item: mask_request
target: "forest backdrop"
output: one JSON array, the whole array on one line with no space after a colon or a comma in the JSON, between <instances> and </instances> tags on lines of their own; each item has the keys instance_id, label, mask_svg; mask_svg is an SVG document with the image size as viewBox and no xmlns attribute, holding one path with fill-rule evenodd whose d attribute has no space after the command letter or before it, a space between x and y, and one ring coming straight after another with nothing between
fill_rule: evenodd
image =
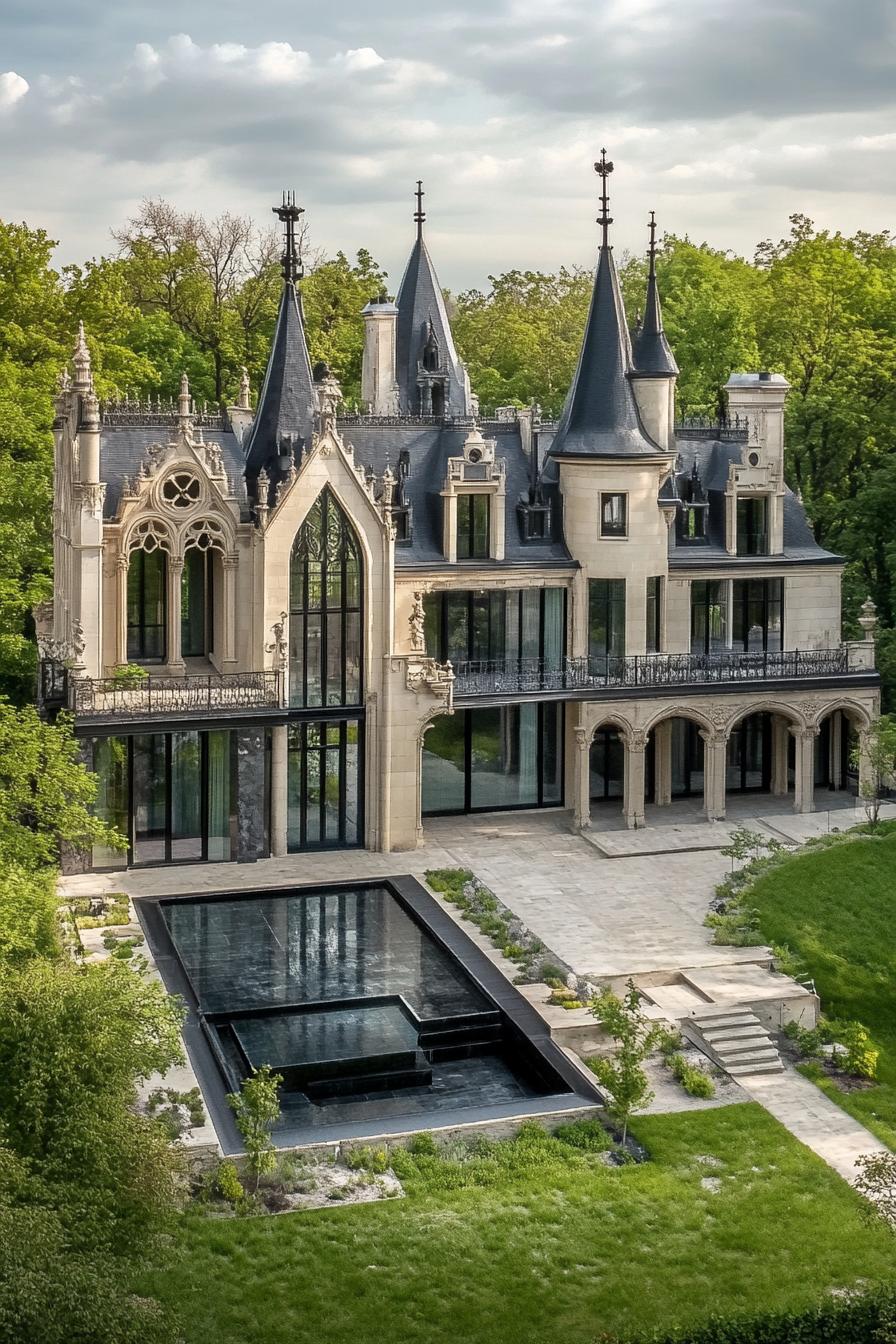
<instances>
[{"instance_id":1,"label":"forest backdrop","mask_svg":"<svg viewBox=\"0 0 896 1344\"><path fill-rule=\"evenodd\" d=\"M228 403L235 398L241 365L247 365L255 395L262 379L280 289L278 237L257 231L250 220L228 214L209 221L160 201L146 201L136 217L114 232L109 256L59 270L53 267L54 240L24 223L0 223L0 691L21 702L32 695L35 659L30 607L50 595L52 544L52 416L56 380L71 351L79 318L85 321L99 395L175 396L184 370L197 402ZM849 559L844 581L844 636L857 637L857 607L870 592L880 613L878 659L890 708L896 699L896 247L889 233L848 236L817 230L805 216L794 215L785 240L759 243L752 261L674 236L665 236L657 265L666 329L680 368L678 414L717 414L721 388L734 369L769 369L786 374L793 387L787 406L787 478L801 493L819 542ZM574 267L551 274L515 270L489 279L489 289L447 296L457 345L483 406L537 401L548 416L559 412L575 366L591 289L591 272ZM384 288L398 288L367 251L330 257L310 247L306 238L303 295L312 361L324 359L338 372L349 407L359 398L363 323L359 311ZM623 255L620 266L629 319L633 320L644 294L645 262Z\"/></svg>"}]
</instances>

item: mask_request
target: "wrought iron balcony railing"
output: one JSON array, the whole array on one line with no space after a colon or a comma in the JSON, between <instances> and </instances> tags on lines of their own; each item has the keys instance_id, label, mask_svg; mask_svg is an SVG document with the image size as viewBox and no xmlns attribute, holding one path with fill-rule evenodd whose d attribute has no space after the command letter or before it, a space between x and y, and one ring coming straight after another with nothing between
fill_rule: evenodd
<instances>
[{"instance_id":1,"label":"wrought iron balcony railing","mask_svg":"<svg viewBox=\"0 0 896 1344\"><path fill-rule=\"evenodd\" d=\"M725 651L707 654L654 654L626 657L609 656L566 659L560 663L537 659L478 660L454 663L455 699L474 696L560 692L588 692L608 688L654 688L756 682L842 676L850 672L849 648L845 646L827 650L764 652Z\"/></svg>"},{"instance_id":2,"label":"wrought iron balcony railing","mask_svg":"<svg viewBox=\"0 0 896 1344\"><path fill-rule=\"evenodd\" d=\"M277 708L281 703L280 673L271 671L182 676L150 675L143 680L129 684L114 678L95 679L68 677L68 706L77 718L101 721L116 719L142 719L161 715L208 716L214 717Z\"/></svg>"}]
</instances>

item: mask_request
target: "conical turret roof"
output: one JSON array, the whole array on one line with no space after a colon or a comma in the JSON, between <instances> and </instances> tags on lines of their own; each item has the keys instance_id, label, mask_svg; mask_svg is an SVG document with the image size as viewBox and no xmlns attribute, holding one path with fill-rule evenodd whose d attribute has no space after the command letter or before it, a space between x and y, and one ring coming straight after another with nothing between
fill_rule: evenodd
<instances>
[{"instance_id":1,"label":"conical turret roof","mask_svg":"<svg viewBox=\"0 0 896 1344\"><path fill-rule=\"evenodd\" d=\"M434 344L438 351L440 369L444 369L447 376L445 408L448 413L460 415L468 413L464 372L455 347L441 288L423 237L422 188L418 182L417 235L396 299L398 313L396 321L396 376L399 392L399 409L402 414L415 414L419 409L418 364L422 359L427 343Z\"/></svg>"},{"instance_id":2,"label":"conical turret roof","mask_svg":"<svg viewBox=\"0 0 896 1344\"><path fill-rule=\"evenodd\" d=\"M635 373L661 377L677 376L679 369L664 332L656 272L655 223L654 214L651 210L650 232L649 268L643 321L638 328L633 341L633 354Z\"/></svg>"},{"instance_id":3,"label":"conical turret roof","mask_svg":"<svg viewBox=\"0 0 896 1344\"><path fill-rule=\"evenodd\" d=\"M306 342L300 294L296 282L302 271L296 248L295 225L302 211L295 205L294 197L285 195L282 206L274 209L286 226L286 240L282 263L284 280L271 350L254 420L245 443L246 475L250 479L257 476L263 468L272 476L272 459L278 455L281 437L290 436L309 442L313 429L316 404L311 366Z\"/></svg>"}]
</instances>

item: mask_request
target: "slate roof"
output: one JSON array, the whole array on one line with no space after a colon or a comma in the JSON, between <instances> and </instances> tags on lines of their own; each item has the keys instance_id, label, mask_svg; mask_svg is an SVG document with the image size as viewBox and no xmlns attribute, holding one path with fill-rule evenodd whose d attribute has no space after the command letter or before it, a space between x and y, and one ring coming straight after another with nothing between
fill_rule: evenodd
<instances>
[{"instance_id":1,"label":"slate roof","mask_svg":"<svg viewBox=\"0 0 896 1344\"><path fill-rule=\"evenodd\" d=\"M395 545L396 570L445 564L443 549L443 501L440 493L447 473L447 459L460 456L470 429L423 425L370 425L342 427L343 438L354 446L356 460L380 476L388 463L397 475L400 453L408 451L411 469L404 483L404 499L412 508L412 543ZM556 485L548 482L543 491L546 502L552 503L553 537L543 542L522 542L516 505L528 497L530 462L522 446L518 427L496 435L496 455L506 462L505 559L501 562L484 560L464 562L446 568L453 574L467 566L478 569L525 565L567 565L573 563L561 536L559 494Z\"/></svg>"},{"instance_id":2,"label":"slate roof","mask_svg":"<svg viewBox=\"0 0 896 1344\"><path fill-rule=\"evenodd\" d=\"M291 280L284 283L268 364L253 423L246 440L244 470L253 481L264 466L272 476L271 460L277 455L281 435L297 436L299 440L310 443L316 403L310 362L305 336L300 296Z\"/></svg>"},{"instance_id":3,"label":"slate roof","mask_svg":"<svg viewBox=\"0 0 896 1344\"><path fill-rule=\"evenodd\" d=\"M641 422L629 377L632 367L632 353L620 287L611 248L605 244L601 249L580 358L550 452L555 456L626 458L658 455L662 450L647 434Z\"/></svg>"},{"instance_id":4,"label":"slate roof","mask_svg":"<svg viewBox=\"0 0 896 1344\"><path fill-rule=\"evenodd\" d=\"M420 228L396 298L398 313L396 321L396 376L399 392L399 410L401 414L417 414L420 408L417 382L418 364L428 337L430 324L439 348L441 365L446 366L448 376L446 413L458 415L467 414L464 373L454 343L440 285Z\"/></svg>"},{"instance_id":5,"label":"slate roof","mask_svg":"<svg viewBox=\"0 0 896 1344\"><path fill-rule=\"evenodd\" d=\"M150 445L170 442L176 432L169 423L155 425L148 423L135 426L102 426L100 442L101 477L106 483L104 517L111 520L117 514L121 498L123 478L127 475L133 483L136 479L141 463L148 458ZM221 447L223 464L230 480L240 507L241 520L247 521L250 515L244 473L245 464L242 448L232 431L204 429L203 434L204 442L217 444Z\"/></svg>"},{"instance_id":6,"label":"slate roof","mask_svg":"<svg viewBox=\"0 0 896 1344\"><path fill-rule=\"evenodd\" d=\"M667 481L660 493L660 500L667 501L677 497L676 482L690 476L696 463L697 475L709 501L706 542L679 543L675 527L670 529L670 568L762 566L779 566L783 563L840 564L842 558L824 549L816 542L802 504L788 488L784 497L784 553L765 556L731 556L725 546L725 492L730 464L741 460L741 444L735 442L677 439L675 445L681 459L676 471L676 481Z\"/></svg>"}]
</instances>

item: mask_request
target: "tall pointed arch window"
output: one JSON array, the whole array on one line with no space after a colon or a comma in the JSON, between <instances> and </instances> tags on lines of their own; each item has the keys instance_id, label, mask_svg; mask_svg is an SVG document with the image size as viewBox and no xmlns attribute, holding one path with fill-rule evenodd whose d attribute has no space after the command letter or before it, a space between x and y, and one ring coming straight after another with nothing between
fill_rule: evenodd
<instances>
[{"instance_id":1,"label":"tall pointed arch window","mask_svg":"<svg viewBox=\"0 0 896 1344\"><path fill-rule=\"evenodd\" d=\"M356 705L361 702L363 642L363 585L361 552L354 530L334 495L326 488L314 503L293 544L290 573L290 704L297 707Z\"/></svg>"}]
</instances>

